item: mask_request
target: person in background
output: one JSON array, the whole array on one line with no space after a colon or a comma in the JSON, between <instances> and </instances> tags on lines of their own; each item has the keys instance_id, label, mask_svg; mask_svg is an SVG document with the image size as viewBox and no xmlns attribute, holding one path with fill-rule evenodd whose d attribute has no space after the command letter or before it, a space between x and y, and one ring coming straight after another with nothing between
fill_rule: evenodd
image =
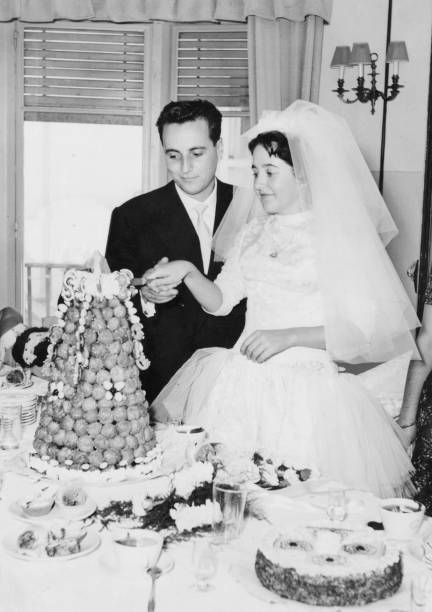
<instances>
[{"instance_id":1,"label":"person in background","mask_svg":"<svg viewBox=\"0 0 432 612\"><path fill-rule=\"evenodd\" d=\"M212 237L232 199L233 187L217 179L215 175L218 162L222 154L221 127L222 115L211 102L204 100L169 102L160 113L157 124L168 172L172 180L163 187L134 198L113 210L106 248L106 257L111 270L130 269L136 277L142 277L161 260L186 259L192 261L203 274L213 281L221 269L221 263L215 261L211 249ZM157 292L144 285L135 303L144 328L144 351L151 363L150 368L141 373L141 382L149 401L153 400L170 378L197 349L210 346L232 347L244 327L245 304L241 302L226 318L215 317L203 311L186 287L166 287ZM156 316L146 317L144 311L152 310L154 304L156 308Z\"/></svg>"},{"instance_id":2,"label":"person in background","mask_svg":"<svg viewBox=\"0 0 432 612\"><path fill-rule=\"evenodd\" d=\"M11 307L0 308L0 375L6 374L6 381L21 383L24 378L24 371L43 377L42 367L48 359L49 333L48 327L27 327L23 322L22 315L15 309Z\"/></svg>"},{"instance_id":3,"label":"person in background","mask_svg":"<svg viewBox=\"0 0 432 612\"><path fill-rule=\"evenodd\" d=\"M421 356L421 360L415 360L411 362L408 375L401 412L398 421L403 433L406 447L414 443L412 461L415 468L414 484L417 488L416 499L425 504L427 514L432 516L432 380L430 376L432 369L432 275L431 275L425 292L422 325L417 336L417 346Z\"/></svg>"},{"instance_id":4,"label":"person in background","mask_svg":"<svg viewBox=\"0 0 432 612\"><path fill-rule=\"evenodd\" d=\"M12 348L14 345L18 336L24 332L26 328L23 322L23 319L20 313L12 307L7 307L0 309L0 369L4 364L9 365L15 365L12 356Z\"/></svg>"}]
</instances>

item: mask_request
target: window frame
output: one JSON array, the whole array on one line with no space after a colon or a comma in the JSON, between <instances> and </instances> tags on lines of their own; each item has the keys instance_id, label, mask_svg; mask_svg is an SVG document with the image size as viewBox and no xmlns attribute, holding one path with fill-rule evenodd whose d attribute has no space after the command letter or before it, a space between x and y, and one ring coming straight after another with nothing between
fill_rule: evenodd
<instances>
[{"instance_id":1,"label":"window frame","mask_svg":"<svg viewBox=\"0 0 432 612\"><path fill-rule=\"evenodd\" d=\"M216 23L195 23L173 24L172 29L172 37L171 48L172 56L171 85L171 99L177 99L177 74L178 52L178 41L180 32L195 31L218 31L222 30L228 32L237 31L244 28L248 35L248 30L247 23L237 23L220 22ZM245 110L241 111L229 109L228 107L220 108L222 115L227 117L232 116L250 116L250 102L249 104L249 110ZM249 53L248 60L249 62Z\"/></svg>"},{"instance_id":2,"label":"window frame","mask_svg":"<svg viewBox=\"0 0 432 612\"><path fill-rule=\"evenodd\" d=\"M118 31L138 31L144 33L144 96L142 132L142 192L157 188L168 180L164 157L155 123L162 107L177 96L177 41L179 31L237 31L241 28L247 29L247 24L226 22L186 23L161 22L135 23L114 23L103 21L84 21L74 22L63 20L54 22L35 22L30 24L18 21L14 25L15 59L15 101L15 201L13 210L15 237L13 244L13 266L11 266L11 280L14 284L15 304L22 311L24 307L24 183L23 179L24 143L24 29L29 27L44 28L66 28L70 30L96 29ZM233 116L248 117L251 111L242 111L224 108L220 110L224 116ZM50 112L54 113L62 107L51 107ZM161 78L166 73L167 78Z\"/></svg>"},{"instance_id":3,"label":"window frame","mask_svg":"<svg viewBox=\"0 0 432 612\"><path fill-rule=\"evenodd\" d=\"M144 35L144 95L142 131L142 192L147 191L156 178L158 173L154 163L154 146L152 134L153 128L152 122L153 94L161 87L160 70L155 64L159 59L153 48L154 30L154 23L147 23L117 24L113 23L88 21L74 22L59 20L54 23L32 22L30 26L45 28L89 29L94 30L99 27L104 30L121 31L142 31ZM14 251L15 303L22 313L24 309L24 182L23 178L24 168L24 30L29 24L22 22L16 22L14 35L16 55L16 85L15 89L16 101L15 126L16 147L15 154L15 237ZM52 107L49 111L54 113L62 107Z\"/></svg>"}]
</instances>

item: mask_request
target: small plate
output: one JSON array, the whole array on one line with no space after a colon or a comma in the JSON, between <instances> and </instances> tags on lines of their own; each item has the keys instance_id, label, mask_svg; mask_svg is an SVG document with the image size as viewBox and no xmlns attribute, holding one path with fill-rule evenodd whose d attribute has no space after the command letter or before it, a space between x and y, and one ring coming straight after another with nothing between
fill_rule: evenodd
<instances>
[{"instance_id":1,"label":"small plate","mask_svg":"<svg viewBox=\"0 0 432 612\"><path fill-rule=\"evenodd\" d=\"M5 380L3 384L2 390L9 391L27 389L34 385L33 380L26 383L22 382L23 383L11 383Z\"/></svg>"},{"instance_id":2,"label":"small plate","mask_svg":"<svg viewBox=\"0 0 432 612\"><path fill-rule=\"evenodd\" d=\"M118 556L109 549L102 550L99 560L100 564L104 570L110 573L117 573L131 579L141 578L146 571L145 567L135 568L129 563L123 565ZM157 565L163 575L172 571L175 565L175 561L171 554L163 551Z\"/></svg>"},{"instance_id":3,"label":"small plate","mask_svg":"<svg viewBox=\"0 0 432 612\"><path fill-rule=\"evenodd\" d=\"M99 535L92 531L87 531L87 536L82 540L81 549L78 553L62 556L49 557L44 555L39 557L31 555L19 548L17 542L18 537L22 530L9 533L2 541L2 545L6 553L13 557L26 561L47 562L47 561L51 562L56 560L63 561L67 561L88 555L97 549L101 543L101 539Z\"/></svg>"},{"instance_id":4,"label":"small plate","mask_svg":"<svg viewBox=\"0 0 432 612\"><path fill-rule=\"evenodd\" d=\"M38 517L26 514L16 500L9 507L9 512L17 519L29 523L44 523L48 521L59 520L79 521L84 519L94 513L97 508L97 504L92 499L88 498L86 502L79 511L68 512L55 503L52 509L48 513Z\"/></svg>"}]
</instances>

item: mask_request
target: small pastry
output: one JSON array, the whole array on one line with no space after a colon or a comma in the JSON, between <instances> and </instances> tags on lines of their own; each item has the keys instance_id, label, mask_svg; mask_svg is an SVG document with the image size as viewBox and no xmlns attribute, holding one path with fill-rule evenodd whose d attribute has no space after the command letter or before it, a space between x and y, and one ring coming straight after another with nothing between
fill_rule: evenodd
<instances>
[{"instance_id":1,"label":"small pastry","mask_svg":"<svg viewBox=\"0 0 432 612\"><path fill-rule=\"evenodd\" d=\"M22 498L18 503L25 514L30 517L38 517L46 515L50 512L54 504L54 500L56 491L54 487L47 487L37 492L35 495Z\"/></svg>"}]
</instances>

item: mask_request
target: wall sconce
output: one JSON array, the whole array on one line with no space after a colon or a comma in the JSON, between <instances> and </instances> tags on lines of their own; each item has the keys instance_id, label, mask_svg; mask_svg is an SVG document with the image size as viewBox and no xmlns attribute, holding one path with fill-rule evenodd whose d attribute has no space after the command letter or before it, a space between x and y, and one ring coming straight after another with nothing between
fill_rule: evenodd
<instances>
[{"instance_id":1,"label":"wall sconce","mask_svg":"<svg viewBox=\"0 0 432 612\"><path fill-rule=\"evenodd\" d=\"M387 86L386 89L391 91L388 95L386 91L380 91L376 86L376 77L378 74L376 71L378 57L378 53L370 53L369 43L353 43L352 51L349 46L337 46L331 63L331 68L339 68L339 76L337 81L338 87L334 91L343 102L350 104L359 101L363 103L371 102L371 113L374 114L376 101L380 98L390 101L396 98L400 89L404 86L399 84L399 62L404 61L409 61L406 45L404 41L396 41L390 42L387 50L386 63L392 64L392 84ZM344 70L357 65L358 69L357 87L351 88L357 94L354 99L345 98L344 94L350 92L344 88ZM371 66L370 78L370 87L365 87L364 66Z\"/></svg>"}]
</instances>

